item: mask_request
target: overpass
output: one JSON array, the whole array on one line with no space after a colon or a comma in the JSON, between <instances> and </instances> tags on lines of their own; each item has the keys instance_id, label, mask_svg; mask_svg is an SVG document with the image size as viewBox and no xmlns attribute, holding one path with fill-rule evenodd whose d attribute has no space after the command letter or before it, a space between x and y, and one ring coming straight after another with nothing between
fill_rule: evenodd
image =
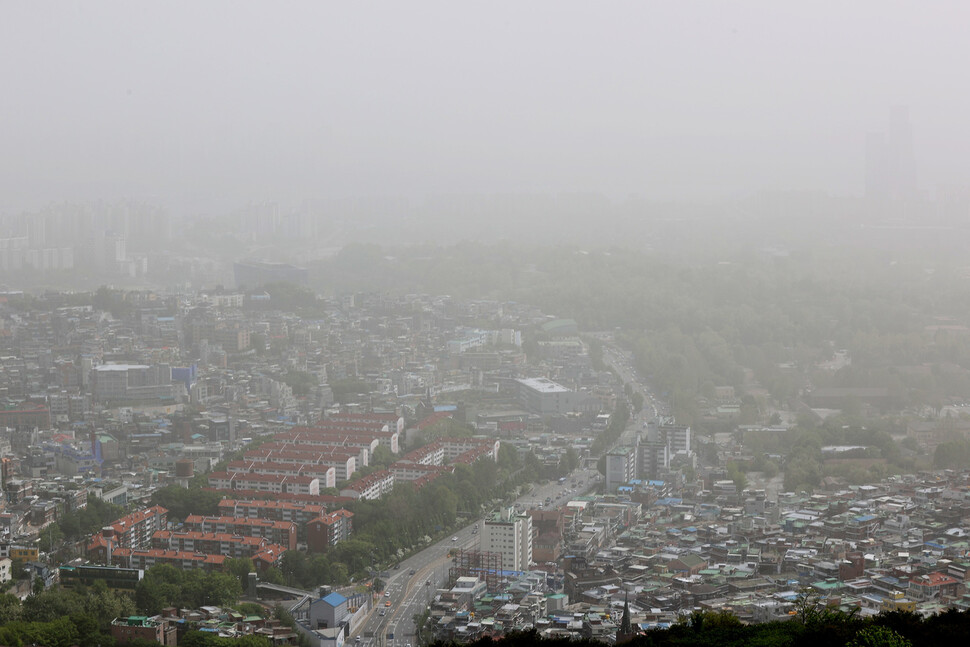
<instances>
[{"instance_id":1,"label":"overpass","mask_svg":"<svg viewBox=\"0 0 970 647\"><path fill-rule=\"evenodd\" d=\"M317 592L312 592L301 589L259 581L255 586L257 595L257 599L262 599L261 592L266 592L272 594L282 595L287 597L297 599L294 603L288 607L288 611L292 612L305 604L315 596Z\"/></svg>"}]
</instances>

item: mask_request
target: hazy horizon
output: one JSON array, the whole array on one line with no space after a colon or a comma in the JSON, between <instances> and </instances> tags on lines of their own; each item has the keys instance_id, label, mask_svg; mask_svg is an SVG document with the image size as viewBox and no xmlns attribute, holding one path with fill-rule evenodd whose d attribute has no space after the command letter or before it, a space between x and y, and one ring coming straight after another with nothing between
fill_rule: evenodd
<instances>
[{"instance_id":1,"label":"hazy horizon","mask_svg":"<svg viewBox=\"0 0 970 647\"><path fill-rule=\"evenodd\" d=\"M849 197L864 193L866 135L887 131L892 106L909 108L920 192L930 195L969 184L960 163L970 152L970 132L964 118L970 98L950 69L970 55L962 27L970 12L963 4L874 3L611 3L543 2L521 3L263 3L236 2L78 3L7 2L0 9L4 90L0 111L2 211L34 208L53 201L132 198L151 200L186 211L266 200L288 202L360 195L416 196L476 193L600 193L613 199L710 200L768 191L820 191Z\"/></svg>"}]
</instances>

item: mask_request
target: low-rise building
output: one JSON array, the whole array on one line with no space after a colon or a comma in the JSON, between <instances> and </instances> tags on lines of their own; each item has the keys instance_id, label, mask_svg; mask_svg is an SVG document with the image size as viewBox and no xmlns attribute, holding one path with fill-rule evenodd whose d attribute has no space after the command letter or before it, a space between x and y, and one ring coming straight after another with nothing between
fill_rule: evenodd
<instances>
[{"instance_id":1,"label":"low-rise building","mask_svg":"<svg viewBox=\"0 0 970 647\"><path fill-rule=\"evenodd\" d=\"M112 620L110 632L117 645L126 645L135 640L154 642L166 647L174 647L177 643L177 628L159 616L150 617L146 616L130 616Z\"/></svg>"}]
</instances>

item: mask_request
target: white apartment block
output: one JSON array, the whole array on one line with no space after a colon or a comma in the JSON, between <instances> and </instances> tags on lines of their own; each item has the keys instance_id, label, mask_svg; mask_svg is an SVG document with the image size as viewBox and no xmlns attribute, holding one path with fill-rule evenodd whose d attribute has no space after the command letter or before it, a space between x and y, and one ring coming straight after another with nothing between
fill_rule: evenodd
<instances>
[{"instance_id":1,"label":"white apartment block","mask_svg":"<svg viewBox=\"0 0 970 647\"><path fill-rule=\"evenodd\" d=\"M502 568L506 570L523 571L528 569L532 561L533 536L531 516L517 514L514 508L509 507L501 510L485 520L480 535L480 551L498 553L502 555Z\"/></svg>"}]
</instances>

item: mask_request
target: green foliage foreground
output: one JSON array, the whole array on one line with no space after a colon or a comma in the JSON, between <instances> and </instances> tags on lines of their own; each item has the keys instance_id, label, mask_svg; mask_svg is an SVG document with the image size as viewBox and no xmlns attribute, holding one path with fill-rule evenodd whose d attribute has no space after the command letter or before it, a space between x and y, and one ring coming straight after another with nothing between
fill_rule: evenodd
<instances>
[{"instance_id":1,"label":"green foliage foreground","mask_svg":"<svg viewBox=\"0 0 970 647\"><path fill-rule=\"evenodd\" d=\"M914 647L935 647L970 644L970 612L952 609L940 614L924 618L914 613L898 612L883 613L864 620L856 615L822 609L814 613L801 614L788 621L744 624L735 616L726 612L696 612L668 629L654 629L633 637L627 644L633 647ZM589 640L541 639L535 631L507 634L500 643L506 647L587 647L602 646L601 642ZM486 638L470 643L471 647L491 647L493 640ZM443 647L449 643L435 642L433 647Z\"/></svg>"},{"instance_id":2,"label":"green foliage foreground","mask_svg":"<svg viewBox=\"0 0 970 647\"><path fill-rule=\"evenodd\" d=\"M21 603L14 595L0 594L0 645L19 647L26 645L43 645L47 647L67 647L73 645L84 647L109 647L115 643L109 634L112 619L133 614L136 610L133 601L125 594L108 590L102 581L89 589L77 590L54 588L30 595Z\"/></svg>"},{"instance_id":3,"label":"green foliage foreground","mask_svg":"<svg viewBox=\"0 0 970 647\"><path fill-rule=\"evenodd\" d=\"M157 614L163 607L174 606L181 608L198 608L202 606L230 606L237 602L243 591L238 577L228 573L210 572L196 569L187 571L180 570L169 564L160 564L149 569L137 586L135 600L138 608L149 614Z\"/></svg>"}]
</instances>

